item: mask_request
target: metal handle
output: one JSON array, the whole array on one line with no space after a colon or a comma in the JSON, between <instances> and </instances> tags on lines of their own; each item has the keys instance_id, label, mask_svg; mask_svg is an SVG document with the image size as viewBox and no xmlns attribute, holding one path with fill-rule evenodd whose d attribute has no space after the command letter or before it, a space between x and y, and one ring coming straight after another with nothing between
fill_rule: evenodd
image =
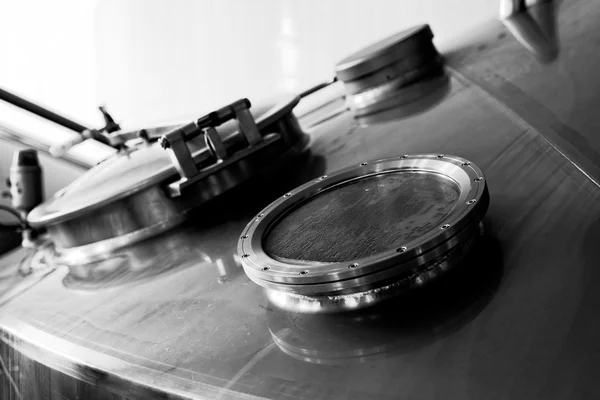
<instances>
[{"instance_id":1,"label":"metal handle","mask_svg":"<svg viewBox=\"0 0 600 400\"><path fill-rule=\"evenodd\" d=\"M275 139L264 140L249 109L252 103L247 99L242 99L208 114L195 121L164 134L159 139L160 145L168 152L172 162L182 179L170 185L170 193L174 196L181 195L181 190L206 176L206 168L200 171L187 145L187 141L203 134L207 150L214 160L214 165L232 163L242 157L271 143ZM216 128L221 125L233 119L237 120L239 128L248 145L245 149L237 151L234 155L230 155Z\"/></svg>"}]
</instances>

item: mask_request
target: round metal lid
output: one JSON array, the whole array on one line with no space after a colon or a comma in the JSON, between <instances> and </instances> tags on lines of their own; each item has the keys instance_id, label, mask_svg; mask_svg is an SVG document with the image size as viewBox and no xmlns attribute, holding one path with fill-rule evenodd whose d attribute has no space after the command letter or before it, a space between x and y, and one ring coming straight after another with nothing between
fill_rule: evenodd
<instances>
[{"instance_id":1,"label":"round metal lid","mask_svg":"<svg viewBox=\"0 0 600 400\"><path fill-rule=\"evenodd\" d=\"M50 225L75 218L116 200L129 196L153 185L161 183L177 175L177 172L168 155L157 142L143 146L120 152L99 164L84 174L64 189L59 191L50 199L33 210L28 214L28 221L34 227ZM299 101L299 97L292 97L285 100L273 107L252 108L251 110L256 119L257 127L261 129L271 124L281 116L291 111ZM205 146L197 146L193 149L193 143L189 141L190 149L196 162L209 157L209 153ZM237 134L235 123L230 122L219 128L222 136L227 137Z\"/></svg>"},{"instance_id":2,"label":"round metal lid","mask_svg":"<svg viewBox=\"0 0 600 400\"><path fill-rule=\"evenodd\" d=\"M424 24L407 29L373 44L358 51L347 57L338 63L336 67L336 74L339 79L345 81L350 81L358 78L364 75L372 73L389 65L397 62L401 59L414 57L426 51L428 55L432 44L433 34L428 24ZM432 56L438 55L434 52Z\"/></svg>"},{"instance_id":3,"label":"round metal lid","mask_svg":"<svg viewBox=\"0 0 600 400\"><path fill-rule=\"evenodd\" d=\"M352 287L360 287L414 271L470 237L473 225L478 225L486 211L489 201L486 183L481 170L470 162L459 157L440 155L411 155L360 164L310 182L286 194L263 210L247 226L241 236L238 248L246 274L258 284L269 288L303 294L315 294L340 291Z\"/></svg>"}]
</instances>

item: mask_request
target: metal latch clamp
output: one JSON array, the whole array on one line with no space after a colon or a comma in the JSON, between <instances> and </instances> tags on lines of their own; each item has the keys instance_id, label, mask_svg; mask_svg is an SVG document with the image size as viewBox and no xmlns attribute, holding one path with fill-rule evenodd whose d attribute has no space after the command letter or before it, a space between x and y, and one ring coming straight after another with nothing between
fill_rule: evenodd
<instances>
[{"instance_id":1,"label":"metal latch clamp","mask_svg":"<svg viewBox=\"0 0 600 400\"><path fill-rule=\"evenodd\" d=\"M202 117L195 121L167 133L159 138L159 143L168 153L180 176L179 180L168 185L167 192L172 197L181 196L182 190L228 166L260 150L281 138L280 134L270 134L262 136L250 111L251 104L248 99L242 99ZM248 146L232 154L228 152L226 145L217 131L216 127L235 118L239 126L239 130L245 138ZM187 145L187 141L202 134L207 149L214 159L214 163L204 168L199 169Z\"/></svg>"}]
</instances>

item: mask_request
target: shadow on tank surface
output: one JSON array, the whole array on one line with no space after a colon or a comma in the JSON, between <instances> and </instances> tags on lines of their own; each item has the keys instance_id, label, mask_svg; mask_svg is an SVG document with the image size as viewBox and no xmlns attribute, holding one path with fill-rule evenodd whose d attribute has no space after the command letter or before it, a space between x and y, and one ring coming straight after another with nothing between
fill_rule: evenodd
<instances>
[{"instance_id":1,"label":"shadow on tank surface","mask_svg":"<svg viewBox=\"0 0 600 400\"><path fill-rule=\"evenodd\" d=\"M499 244L492 236L484 235L474 249L461 264L444 276L423 287L364 311L329 315L316 315L285 312L271 305L267 311L266 320L274 342L286 354L302 361L320 364L345 364L351 362L364 362L368 359L407 353L428 346L468 325L492 300L501 282L503 274L502 252Z\"/></svg>"}]
</instances>

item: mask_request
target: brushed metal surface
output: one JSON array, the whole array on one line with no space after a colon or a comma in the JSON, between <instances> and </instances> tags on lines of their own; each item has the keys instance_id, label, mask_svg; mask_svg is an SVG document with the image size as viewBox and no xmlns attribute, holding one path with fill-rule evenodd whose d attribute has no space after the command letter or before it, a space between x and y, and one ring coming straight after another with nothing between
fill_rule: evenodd
<instances>
[{"instance_id":1,"label":"brushed metal surface","mask_svg":"<svg viewBox=\"0 0 600 400\"><path fill-rule=\"evenodd\" d=\"M347 113L337 114L325 106L320 112L328 117L311 130L313 158L295 166L286 179L251 185L206 208L204 215L190 219L191 238L211 261L201 261L189 252L189 262L154 279L132 285L86 293L64 289L65 268L22 279L16 271L25 250L10 253L0 258L0 326L3 340L24 355L67 374L129 398L148 398L148 390L160 397L208 398L343 399L349 398L494 399L594 399L600 396L596 372L600 357L598 310L600 306L600 293L594 285L600 278L597 261L600 257L600 189L590 177L596 178L600 117L592 105L597 104L596 43L600 38L596 23L600 10L597 2L580 0L562 4L558 16L562 50L555 64L541 65L508 36L496 37L505 30L492 24L485 29L496 30L489 40L484 36L472 36L471 47L451 56L450 90L444 101L422 113L398 120L389 114L363 127ZM497 251L487 249L475 266L496 275L469 280L494 289L470 297L467 290L450 291L449 297L428 297L429 307L414 307L415 319L430 318L442 308L441 316L451 316L470 306L476 311L449 329L434 330L444 322L410 332L396 331L401 345L391 352L384 348L377 358L338 360L336 365L317 364L292 357L280 350L267 325L272 310L261 290L247 279L233 255L243 226L267 204L301 183L354 163L358 159L378 159L405 153L453 153L475 162L485 171L492 201L484 223ZM352 325L368 344L383 336L367 318L364 323ZM339 334L324 330L330 341ZM478 51L477 39L488 47ZM12 362L19 365L18 354Z\"/></svg>"},{"instance_id":2,"label":"brushed metal surface","mask_svg":"<svg viewBox=\"0 0 600 400\"><path fill-rule=\"evenodd\" d=\"M372 176L335 188L315 197L288 213L275 223L264 239L266 253L272 257L307 261L326 262L342 262L370 256L389 250L394 250L401 246L418 238L423 232L439 226L455 207L460 194L460 189L457 184L443 175L414 172L399 172Z\"/></svg>"},{"instance_id":3,"label":"brushed metal surface","mask_svg":"<svg viewBox=\"0 0 600 400\"><path fill-rule=\"evenodd\" d=\"M599 61L595 45L599 37L594 24L600 17L600 9L594 1L579 0L570 2L550 1L541 2L528 8L530 18L544 34L554 53L549 61L538 49L524 47L521 36L515 38L508 27L499 23L483 26L466 37L457 38L445 55L449 63L457 67L474 82L515 112L526 123L540 132L544 132L544 136L555 148L582 168L596 183L600 183L600 137L597 133L600 129L600 117L592 105L600 103L596 66Z\"/></svg>"},{"instance_id":4,"label":"brushed metal surface","mask_svg":"<svg viewBox=\"0 0 600 400\"><path fill-rule=\"evenodd\" d=\"M159 230L172 227L184 220L180 203L170 201L160 186L152 186L127 197L117 200L92 212L48 227L48 231L57 248L64 249L88 245L93 243L119 240L123 240L123 245L133 242L131 235L138 235L140 240L153 234L153 228L158 226ZM97 246L96 254L89 254L94 249L80 250L92 256L118 246L108 244L104 246Z\"/></svg>"},{"instance_id":5,"label":"brushed metal surface","mask_svg":"<svg viewBox=\"0 0 600 400\"><path fill-rule=\"evenodd\" d=\"M597 361L593 320L600 298L587 282L593 280L600 227L592 216L600 213L598 188L533 130L471 83L453 79L453 89L447 100L426 113L408 119L360 128L347 113L318 126L313 132L313 153L325 156L327 172L356 161L357 154L366 159L395 155L399 152L425 152L433 149L450 154L461 154L485 169L492 201L485 221L490 235L497 240L502 251L504 275L494 298L469 324L422 347L411 348L380 361L341 368L302 363L281 352L273 342L265 322L268 304L261 290L247 279L233 256L242 226L270 201L296 186L297 182L267 183L263 186L254 185L208 209L203 216L189 222L196 227L192 238L212 262L198 262L195 254L173 272L139 284L81 294L64 288L62 282L67 272L60 268L26 290L6 293L2 300L1 331L20 335L21 341L6 340L28 356L48 362L67 358L79 366L91 365L132 383L131 387L150 387L166 393L186 393L190 397L217 397L221 390L272 398L391 398L399 396L433 398L440 392L447 398L513 397L525 399L538 394L546 398L570 397L594 389L586 384ZM322 176L324 170L307 165L294 167L306 178ZM18 262L21 252L2 260L3 271ZM87 375L66 368L62 371L89 381ZM373 136L385 141L385 146L373 146ZM31 277L14 285L28 287ZM60 341L49 348L48 336ZM240 193L248 203L239 208ZM122 391L106 382L107 390ZM30 350L29 343L43 350Z\"/></svg>"}]
</instances>

